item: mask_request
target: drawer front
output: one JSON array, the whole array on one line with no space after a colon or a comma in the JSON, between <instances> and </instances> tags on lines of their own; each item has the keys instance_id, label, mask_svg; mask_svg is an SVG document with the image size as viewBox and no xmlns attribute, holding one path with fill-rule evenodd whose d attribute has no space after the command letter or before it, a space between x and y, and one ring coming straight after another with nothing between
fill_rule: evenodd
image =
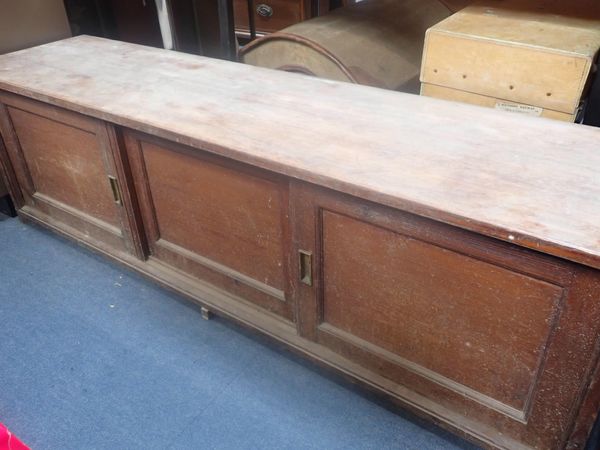
<instances>
[{"instance_id":1,"label":"drawer front","mask_svg":"<svg viewBox=\"0 0 600 450\"><path fill-rule=\"evenodd\" d=\"M589 378L597 340L600 291L587 298L588 289L600 289L599 275L590 271L590 279L577 286L573 283L585 270L565 262L435 222L302 184L292 185L293 216L301 218L294 231L299 255L312 255L311 263L301 262L293 271L298 282L301 334L371 371L409 389L422 397L418 406L447 420L456 421L457 414L486 438L509 448L556 448L574 422L573 414L579 394ZM307 284L307 267L311 266L311 285ZM578 360L579 370L573 371L574 358Z\"/></svg>"},{"instance_id":2,"label":"drawer front","mask_svg":"<svg viewBox=\"0 0 600 450\"><path fill-rule=\"evenodd\" d=\"M288 286L288 189L286 179L202 152L137 133L126 131L125 136L126 146L140 203L151 257L194 278L199 279L292 321L292 311Z\"/></svg>"},{"instance_id":3,"label":"drawer front","mask_svg":"<svg viewBox=\"0 0 600 450\"><path fill-rule=\"evenodd\" d=\"M124 175L118 161L118 151L112 131L104 122L52 106L9 94L0 94L0 100L3 104L0 112L3 137L23 196L23 213L31 215L47 224L61 229L103 249L119 251L125 248L138 255L141 251L133 245L129 216L124 206L128 204L127 185L122 182Z\"/></svg>"},{"instance_id":4,"label":"drawer front","mask_svg":"<svg viewBox=\"0 0 600 450\"><path fill-rule=\"evenodd\" d=\"M254 16L256 31L260 33L268 33L277 31L290 26L303 20L307 17L304 13L304 6L302 1L298 0L254 0ZM234 19L236 30L246 32L249 30L249 24L247 4L246 0L234 0Z\"/></svg>"}]
</instances>

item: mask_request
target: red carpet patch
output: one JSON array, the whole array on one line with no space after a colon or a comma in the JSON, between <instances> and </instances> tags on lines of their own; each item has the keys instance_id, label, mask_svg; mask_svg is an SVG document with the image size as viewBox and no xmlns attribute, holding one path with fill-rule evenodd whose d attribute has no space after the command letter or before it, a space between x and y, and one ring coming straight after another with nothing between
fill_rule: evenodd
<instances>
[{"instance_id":1,"label":"red carpet patch","mask_svg":"<svg viewBox=\"0 0 600 450\"><path fill-rule=\"evenodd\" d=\"M0 424L0 450L31 450L24 444L1 423Z\"/></svg>"}]
</instances>

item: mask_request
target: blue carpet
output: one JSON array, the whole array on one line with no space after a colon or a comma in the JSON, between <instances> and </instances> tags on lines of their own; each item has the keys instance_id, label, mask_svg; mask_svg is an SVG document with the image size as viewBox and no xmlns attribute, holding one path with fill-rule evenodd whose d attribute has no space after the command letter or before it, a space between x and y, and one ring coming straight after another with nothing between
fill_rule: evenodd
<instances>
[{"instance_id":1,"label":"blue carpet","mask_svg":"<svg viewBox=\"0 0 600 450\"><path fill-rule=\"evenodd\" d=\"M11 219L0 220L0 420L34 449L419 449L474 449L470 445L409 415L394 412L382 402L377 402L294 356L246 333L224 320L202 321L199 311L141 277L42 229Z\"/></svg>"}]
</instances>

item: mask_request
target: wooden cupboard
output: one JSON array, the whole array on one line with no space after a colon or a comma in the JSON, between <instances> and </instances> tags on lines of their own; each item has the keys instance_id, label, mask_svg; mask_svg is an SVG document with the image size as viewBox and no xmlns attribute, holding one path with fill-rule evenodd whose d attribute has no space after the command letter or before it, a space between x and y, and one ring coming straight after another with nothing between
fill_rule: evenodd
<instances>
[{"instance_id":1,"label":"wooden cupboard","mask_svg":"<svg viewBox=\"0 0 600 450\"><path fill-rule=\"evenodd\" d=\"M306 77L91 38L78 38L0 58L0 124L7 149L0 154L22 218L48 226L130 267L199 304L269 336L305 356L389 397L395 402L491 449L582 449L600 405L600 248L598 244L598 130L541 119L516 118L501 112ZM374 119L361 114L371 102L391 117ZM258 98L251 81L262 77L264 89ZM413 123L400 120L412 112ZM334 119L343 110L345 122Z\"/></svg>"}]
</instances>

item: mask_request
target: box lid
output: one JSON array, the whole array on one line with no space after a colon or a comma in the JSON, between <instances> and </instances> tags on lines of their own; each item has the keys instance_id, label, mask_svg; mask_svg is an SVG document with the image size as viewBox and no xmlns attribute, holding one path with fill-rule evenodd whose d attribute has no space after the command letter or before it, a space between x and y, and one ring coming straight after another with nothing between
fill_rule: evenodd
<instances>
[{"instance_id":1,"label":"box lid","mask_svg":"<svg viewBox=\"0 0 600 450\"><path fill-rule=\"evenodd\" d=\"M559 0L489 0L475 3L429 29L427 33L421 76L421 81L513 101L530 104L571 114L577 109L600 45L600 3L596 0L577 0L566 2Z\"/></svg>"}]
</instances>

